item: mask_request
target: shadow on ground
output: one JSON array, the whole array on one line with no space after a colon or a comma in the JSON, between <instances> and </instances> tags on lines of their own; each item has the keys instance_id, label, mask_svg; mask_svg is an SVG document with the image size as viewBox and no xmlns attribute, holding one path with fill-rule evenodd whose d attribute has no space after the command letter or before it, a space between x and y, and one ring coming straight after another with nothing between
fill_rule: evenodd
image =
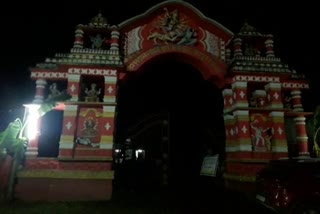
<instances>
[{"instance_id":1,"label":"shadow on ground","mask_svg":"<svg viewBox=\"0 0 320 214\"><path fill-rule=\"evenodd\" d=\"M163 189L154 191L151 189L137 192L138 191L131 191L119 190L114 193L111 201L95 202L80 202L32 203L28 203L16 201L9 204L2 204L0 207L0 214L16 214L14 213L34 214L42 213L49 214L66 214L64 213L72 214L85 213L96 214L100 213L117 214L183 214L196 214L229 213L245 213L249 214L257 213L266 214L271 212L254 203L251 199L240 193L233 192L220 189L207 191L203 189L183 191L176 191Z\"/></svg>"}]
</instances>

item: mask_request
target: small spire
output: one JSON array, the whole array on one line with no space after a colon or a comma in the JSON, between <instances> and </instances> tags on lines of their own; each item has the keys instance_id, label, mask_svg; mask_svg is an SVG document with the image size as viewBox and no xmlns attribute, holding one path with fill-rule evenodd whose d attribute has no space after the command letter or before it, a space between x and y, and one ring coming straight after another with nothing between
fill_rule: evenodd
<instances>
[{"instance_id":1,"label":"small spire","mask_svg":"<svg viewBox=\"0 0 320 214\"><path fill-rule=\"evenodd\" d=\"M244 23L240 30L239 35L246 35L257 36L259 35L260 37L261 33L259 32L258 32L256 28L248 24L248 20L246 18L244 22Z\"/></svg>"},{"instance_id":2,"label":"small spire","mask_svg":"<svg viewBox=\"0 0 320 214\"><path fill-rule=\"evenodd\" d=\"M97 15L91 19L89 24L90 26L99 27L104 27L108 26L108 24L107 19L102 15L101 8L98 13L98 15Z\"/></svg>"}]
</instances>

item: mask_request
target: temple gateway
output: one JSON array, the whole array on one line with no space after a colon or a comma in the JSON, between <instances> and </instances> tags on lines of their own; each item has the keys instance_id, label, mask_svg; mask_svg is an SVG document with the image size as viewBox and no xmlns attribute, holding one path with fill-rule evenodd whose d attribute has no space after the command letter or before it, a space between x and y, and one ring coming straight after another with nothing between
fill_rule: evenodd
<instances>
[{"instance_id":1,"label":"temple gateway","mask_svg":"<svg viewBox=\"0 0 320 214\"><path fill-rule=\"evenodd\" d=\"M210 18L206 17L189 3L169 0L156 5L142 14L116 25L110 25L101 13L94 17L87 23L76 25L73 45L68 53L58 53L31 68L31 78L35 81L36 92L32 104L40 104L66 90L72 97L69 101L62 102L53 110L36 122L34 128L39 128L34 139L30 139L24 168L19 172L15 193L16 197L23 200L109 200L115 187L121 186L133 179L131 173L124 173L123 164L142 161L155 163L151 168L160 170L145 179L164 186L200 174L197 168L205 155L218 153L220 160L219 171L227 188L248 189L250 185L254 184L256 172L262 168L268 161L284 157L309 155L306 118L310 113L304 111L301 99L302 93L309 88L308 82L277 57L273 48L273 35L261 33L248 23L244 23L238 33L234 33ZM164 106L167 101L175 104L170 108L164 108L151 116L146 106L150 106L150 99L157 103L151 107ZM196 96L209 91L206 101L199 101ZM199 132L204 123L208 128L207 135ZM182 99L177 91L187 90ZM158 100L154 98L152 90L158 90L154 96L161 96ZM188 182L184 182L184 188L188 188ZM144 93L144 98L139 98L139 94ZM149 78L155 81L150 84ZM143 115L150 115L149 119ZM149 135L142 133L154 133Z\"/></svg>"}]
</instances>

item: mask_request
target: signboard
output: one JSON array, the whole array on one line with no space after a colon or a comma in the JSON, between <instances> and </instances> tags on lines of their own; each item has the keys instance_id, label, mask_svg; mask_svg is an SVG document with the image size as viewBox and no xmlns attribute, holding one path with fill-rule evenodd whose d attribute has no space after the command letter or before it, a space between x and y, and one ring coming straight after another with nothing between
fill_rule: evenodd
<instances>
[{"instance_id":1,"label":"signboard","mask_svg":"<svg viewBox=\"0 0 320 214\"><path fill-rule=\"evenodd\" d=\"M214 177L216 176L219 160L219 155L212 155L204 157L200 173L200 175L210 176Z\"/></svg>"}]
</instances>

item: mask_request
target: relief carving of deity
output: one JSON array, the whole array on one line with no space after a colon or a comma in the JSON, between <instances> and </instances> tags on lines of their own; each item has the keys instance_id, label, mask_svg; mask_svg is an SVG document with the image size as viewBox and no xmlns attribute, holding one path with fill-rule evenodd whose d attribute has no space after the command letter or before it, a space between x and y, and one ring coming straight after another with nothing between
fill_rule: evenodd
<instances>
[{"instance_id":1,"label":"relief carving of deity","mask_svg":"<svg viewBox=\"0 0 320 214\"><path fill-rule=\"evenodd\" d=\"M178 10L175 10L171 12L169 12L167 8L163 8L165 12L164 15L159 17L156 24L156 31L154 32L150 32L150 33L147 39L149 40L153 40L154 44L158 45L159 41L165 43L163 44L168 44L168 42L177 44L182 45L192 45L196 43L197 41L197 33L194 29L187 25L187 24L186 20L180 17Z\"/></svg>"},{"instance_id":2,"label":"relief carving of deity","mask_svg":"<svg viewBox=\"0 0 320 214\"><path fill-rule=\"evenodd\" d=\"M251 120L250 124L252 136L252 141L253 151L271 151L271 140L273 136L273 129L272 127L268 125L266 117L263 116L259 114L255 114L251 116Z\"/></svg>"}]
</instances>

